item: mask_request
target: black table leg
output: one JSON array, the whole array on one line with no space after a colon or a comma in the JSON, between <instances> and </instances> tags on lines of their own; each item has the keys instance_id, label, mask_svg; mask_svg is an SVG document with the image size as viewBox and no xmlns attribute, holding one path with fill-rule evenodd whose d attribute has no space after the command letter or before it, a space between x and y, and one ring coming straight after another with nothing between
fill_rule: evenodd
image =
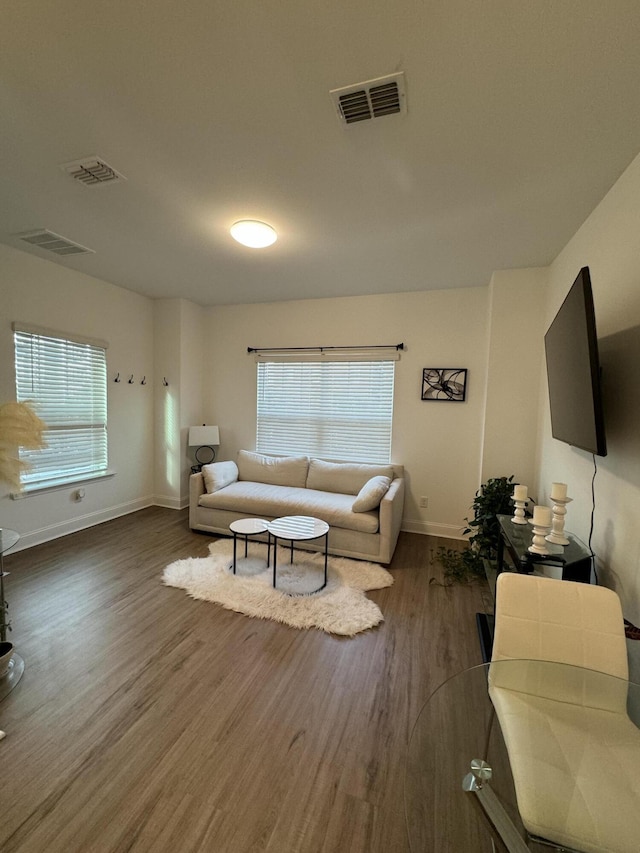
<instances>
[{"instance_id":1,"label":"black table leg","mask_svg":"<svg viewBox=\"0 0 640 853\"><path fill-rule=\"evenodd\" d=\"M273 571L273 588L276 589L277 562L277 546L278 538L274 535L274 548Z\"/></svg>"},{"instance_id":2,"label":"black table leg","mask_svg":"<svg viewBox=\"0 0 640 853\"><path fill-rule=\"evenodd\" d=\"M324 570L324 580L323 589L327 584L328 554L328 530L325 536L325 547Z\"/></svg>"},{"instance_id":3,"label":"black table leg","mask_svg":"<svg viewBox=\"0 0 640 853\"><path fill-rule=\"evenodd\" d=\"M235 576L236 572L236 551L237 539L237 535L234 530L233 537L233 573Z\"/></svg>"}]
</instances>

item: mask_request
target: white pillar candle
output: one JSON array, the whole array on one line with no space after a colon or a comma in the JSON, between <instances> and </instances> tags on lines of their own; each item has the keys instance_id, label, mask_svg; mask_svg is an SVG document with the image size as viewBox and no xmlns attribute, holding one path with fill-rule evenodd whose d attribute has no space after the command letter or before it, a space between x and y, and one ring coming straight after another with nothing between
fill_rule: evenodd
<instances>
[{"instance_id":1,"label":"white pillar candle","mask_svg":"<svg viewBox=\"0 0 640 853\"><path fill-rule=\"evenodd\" d=\"M552 483L551 492L550 496L552 500L565 500L567 496L567 484L563 483Z\"/></svg>"},{"instance_id":2,"label":"white pillar candle","mask_svg":"<svg viewBox=\"0 0 640 853\"><path fill-rule=\"evenodd\" d=\"M514 491L513 496L514 500L522 501L526 501L528 496L528 489L527 485L514 485Z\"/></svg>"},{"instance_id":3,"label":"white pillar candle","mask_svg":"<svg viewBox=\"0 0 640 853\"><path fill-rule=\"evenodd\" d=\"M552 510L549 506L535 505L533 513L533 522L535 526L548 527L551 525L552 515Z\"/></svg>"}]
</instances>

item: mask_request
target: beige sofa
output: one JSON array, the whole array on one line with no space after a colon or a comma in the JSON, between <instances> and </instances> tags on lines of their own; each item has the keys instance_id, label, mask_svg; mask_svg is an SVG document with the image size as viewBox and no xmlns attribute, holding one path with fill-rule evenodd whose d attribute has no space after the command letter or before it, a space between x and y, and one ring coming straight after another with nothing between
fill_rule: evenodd
<instances>
[{"instance_id":1,"label":"beige sofa","mask_svg":"<svg viewBox=\"0 0 640 853\"><path fill-rule=\"evenodd\" d=\"M204 466L202 472L190 476L190 527L195 530L229 535L229 525L235 520L252 517L269 520L288 515L307 515L322 519L330 525L329 540L329 553L387 564L391 561L399 533L403 510L405 485L403 465L370 465L358 463L334 463L306 456L280 457L241 450L236 462L222 462ZM324 547L323 540L297 544L314 549Z\"/></svg>"}]
</instances>

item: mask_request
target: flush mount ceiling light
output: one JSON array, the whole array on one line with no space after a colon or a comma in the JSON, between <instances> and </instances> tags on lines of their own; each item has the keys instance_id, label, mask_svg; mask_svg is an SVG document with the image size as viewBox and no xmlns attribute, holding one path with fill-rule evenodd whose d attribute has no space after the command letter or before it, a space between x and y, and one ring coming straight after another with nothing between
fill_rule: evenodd
<instances>
[{"instance_id":1,"label":"flush mount ceiling light","mask_svg":"<svg viewBox=\"0 0 640 853\"><path fill-rule=\"evenodd\" d=\"M254 220L242 220L233 224L230 230L232 237L241 244L251 248L262 248L273 244L277 239L277 233L271 226L263 222Z\"/></svg>"}]
</instances>

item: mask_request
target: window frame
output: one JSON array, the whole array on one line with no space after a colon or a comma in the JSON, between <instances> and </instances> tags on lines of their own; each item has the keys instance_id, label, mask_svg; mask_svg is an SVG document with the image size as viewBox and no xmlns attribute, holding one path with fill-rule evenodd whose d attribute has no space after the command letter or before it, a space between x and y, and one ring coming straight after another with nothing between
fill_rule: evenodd
<instances>
[{"instance_id":1,"label":"window frame","mask_svg":"<svg viewBox=\"0 0 640 853\"><path fill-rule=\"evenodd\" d=\"M46 425L44 436L47 446L41 450L19 449L19 458L30 466L21 476L21 492L11 497L21 497L32 493L59 488L114 475L108 466L108 439L107 424L108 410L106 341L80 336L29 324L13 322L16 400L32 404Z\"/></svg>"}]
</instances>

